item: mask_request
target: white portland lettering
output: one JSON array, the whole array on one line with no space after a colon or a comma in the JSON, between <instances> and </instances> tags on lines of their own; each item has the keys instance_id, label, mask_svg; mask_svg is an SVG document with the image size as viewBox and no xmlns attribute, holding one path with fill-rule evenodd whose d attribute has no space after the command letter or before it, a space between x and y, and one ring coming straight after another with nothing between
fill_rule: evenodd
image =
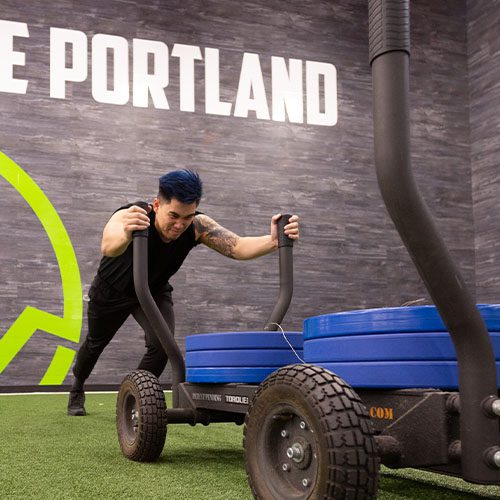
<instances>
[{"instance_id":1,"label":"white portland lettering","mask_svg":"<svg viewBox=\"0 0 500 500\"><path fill-rule=\"evenodd\" d=\"M337 124L337 70L331 63L270 56L270 61L255 53L242 52L239 70L234 77L234 58L228 64L226 54L219 54L220 49L173 43L171 51L164 41L137 39L128 40L120 36L96 33L90 41L84 32L65 28L50 28L50 98L69 99L73 92L67 92L67 87L74 86L91 78L91 96L96 102L115 105L124 105L130 102L136 107L170 110L169 100L175 89L179 111L192 113L203 110L206 114L275 121L327 126ZM14 38L19 37L30 38L27 23L0 20L0 92L26 94L29 80L14 78L14 66L25 66L26 57L24 52L14 50ZM232 81L226 71L221 79L220 59L231 69ZM179 84L168 89L172 71ZM271 68L270 75L263 74L263 68ZM205 68L197 72L197 65ZM195 90L204 95L197 96Z\"/></svg>"},{"instance_id":2,"label":"white portland lettering","mask_svg":"<svg viewBox=\"0 0 500 500\"><path fill-rule=\"evenodd\" d=\"M87 76L87 36L82 32L73 30L54 28L50 28L50 97L64 99L66 98L66 82L82 82L86 80ZM71 49L69 53L71 57L71 64L67 67L65 62L67 49L67 45L71 45Z\"/></svg>"},{"instance_id":3,"label":"white portland lettering","mask_svg":"<svg viewBox=\"0 0 500 500\"><path fill-rule=\"evenodd\" d=\"M147 40L135 39L133 41L133 106L140 107L148 108L148 103L149 95L151 95L153 106L158 109L169 109L169 105L164 90L169 84L169 68L168 49L167 45L161 42ZM153 59L154 73L149 73L148 62L149 54Z\"/></svg>"}]
</instances>

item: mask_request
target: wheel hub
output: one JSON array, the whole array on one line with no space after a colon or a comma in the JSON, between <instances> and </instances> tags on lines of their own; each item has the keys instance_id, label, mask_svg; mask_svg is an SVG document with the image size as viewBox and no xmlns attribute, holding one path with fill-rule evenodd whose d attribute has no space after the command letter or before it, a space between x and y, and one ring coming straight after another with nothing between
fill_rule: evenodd
<instances>
[{"instance_id":1,"label":"wheel hub","mask_svg":"<svg viewBox=\"0 0 500 500\"><path fill-rule=\"evenodd\" d=\"M290 462L290 466L292 465L297 468L303 470L308 468L311 464L312 456L311 447L311 443L314 439L311 431L307 431L304 429L300 429L299 431L289 434L280 433L285 442L283 443L284 447L282 448Z\"/></svg>"},{"instance_id":2,"label":"wheel hub","mask_svg":"<svg viewBox=\"0 0 500 500\"><path fill-rule=\"evenodd\" d=\"M303 461L305 455L304 450L301 444L299 443L294 443L292 446L287 449L286 454L288 458L293 460L294 462L299 463Z\"/></svg>"},{"instance_id":3,"label":"wheel hub","mask_svg":"<svg viewBox=\"0 0 500 500\"><path fill-rule=\"evenodd\" d=\"M131 413L131 421L134 431L136 431L139 425L139 414L138 410L134 408Z\"/></svg>"},{"instance_id":4,"label":"wheel hub","mask_svg":"<svg viewBox=\"0 0 500 500\"><path fill-rule=\"evenodd\" d=\"M277 407L274 413L266 418L263 424L263 440L267 443L262 458L268 465L267 470L273 470L271 482L276 489L281 494L280 499L293 497L298 500L308 498L311 489L315 483L318 469L318 464L316 434L308 421L301 415L288 406Z\"/></svg>"},{"instance_id":5,"label":"wheel hub","mask_svg":"<svg viewBox=\"0 0 500 500\"><path fill-rule=\"evenodd\" d=\"M125 430L127 438L132 443L136 438L138 432L140 421L139 408L138 408L136 399L133 394L128 393L124 399L123 406Z\"/></svg>"}]
</instances>

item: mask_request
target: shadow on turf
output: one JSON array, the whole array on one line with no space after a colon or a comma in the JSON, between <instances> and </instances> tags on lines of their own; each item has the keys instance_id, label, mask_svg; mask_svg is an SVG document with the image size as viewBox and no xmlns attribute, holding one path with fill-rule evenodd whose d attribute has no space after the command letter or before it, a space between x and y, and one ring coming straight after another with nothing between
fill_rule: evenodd
<instances>
[{"instance_id":1,"label":"shadow on turf","mask_svg":"<svg viewBox=\"0 0 500 500\"><path fill-rule=\"evenodd\" d=\"M447 500L483 498L493 498L488 496L477 495L467 492L467 493L449 489L435 485L426 484L418 481L413 481L409 479L392 477L393 476L382 475L380 480L379 491L379 499L382 500L385 498L390 499L409 499L416 500L420 499Z\"/></svg>"},{"instance_id":2,"label":"shadow on turf","mask_svg":"<svg viewBox=\"0 0 500 500\"><path fill-rule=\"evenodd\" d=\"M168 447L166 447L157 463L168 465L168 464L177 465L187 464L194 465L197 463L204 465L211 462L219 464L223 463L229 465L241 465L237 462L243 463L244 459L244 453L243 449L239 450L232 448L223 448L219 447L212 449L201 449L193 446L192 448L184 448L181 450L178 449L169 454Z\"/></svg>"}]
</instances>

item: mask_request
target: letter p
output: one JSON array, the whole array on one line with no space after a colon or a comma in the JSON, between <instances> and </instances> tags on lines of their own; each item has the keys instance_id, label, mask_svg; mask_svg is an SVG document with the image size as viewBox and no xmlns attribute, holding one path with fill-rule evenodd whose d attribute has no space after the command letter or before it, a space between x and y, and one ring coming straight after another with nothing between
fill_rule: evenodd
<instances>
[{"instance_id":1,"label":"letter p","mask_svg":"<svg viewBox=\"0 0 500 500\"><path fill-rule=\"evenodd\" d=\"M82 82L87 78L88 70L87 55L88 57L87 39L86 34L80 31L57 28L50 28L50 97L64 99L66 96L66 82ZM66 66L66 44L72 44L71 59L71 66Z\"/></svg>"}]
</instances>

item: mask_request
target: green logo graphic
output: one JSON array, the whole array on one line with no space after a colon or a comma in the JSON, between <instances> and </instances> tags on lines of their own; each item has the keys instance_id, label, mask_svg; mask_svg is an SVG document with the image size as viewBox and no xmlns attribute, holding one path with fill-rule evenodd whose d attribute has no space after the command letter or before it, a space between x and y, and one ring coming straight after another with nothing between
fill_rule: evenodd
<instances>
[{"instance_id":1,"label":"green logo graphic","mask_svg":"<svg viewBox=\"0 0 500 500\"><path fill-rule=\"evenodd\" d=\"M26 307L9 329L0 339L0 375L36 331L40 330L75 343L79 343L82 321L82 291L80 275L76 256L67 232L55 209L42 191L32 179L13 161L0 151L0 174L15 188L28 204L40 221L47 234L52 246L59 266L63 292L64 307L63 318L30 306ZM63 382L70 368L76 351L63 346L58 346L47 370L39 384L44 385L58 385Z\"/></svg>"}]
</instances>

